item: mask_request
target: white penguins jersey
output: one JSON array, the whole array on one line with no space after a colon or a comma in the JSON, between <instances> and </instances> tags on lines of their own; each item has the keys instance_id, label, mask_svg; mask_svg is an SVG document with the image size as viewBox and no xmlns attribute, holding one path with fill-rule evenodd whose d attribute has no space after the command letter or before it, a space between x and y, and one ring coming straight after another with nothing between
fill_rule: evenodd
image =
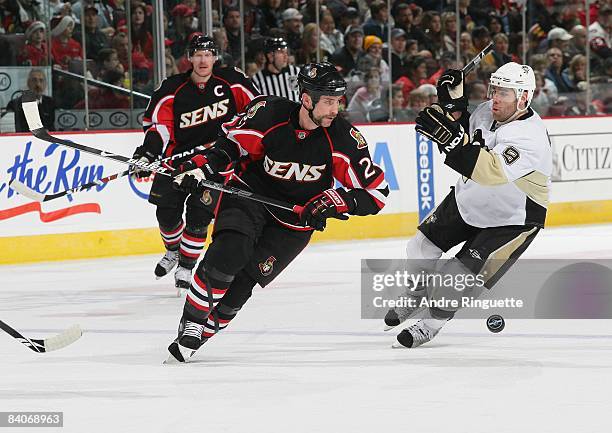
<instances>
[{"instance_id":1,"label":"white penguins jersey","mask_svg":"<svg viewBox=\"0 0 612 433\"><path fill-rule=\"evenodd\" d=\"M536 112L530 109L521 117L506 124L499 125L492 117L492 100L479 105L471 115L469 121L471 138L480 129L486 148L480 151L470 178L462 176L456 184L455 195L459 211L465 222L478 228L532 224L543 227L549 200L550 180L552 169L552 150L547 131L541 118ZM473 145L483 144L476 141Z\"/></svg>"}]
</instances>

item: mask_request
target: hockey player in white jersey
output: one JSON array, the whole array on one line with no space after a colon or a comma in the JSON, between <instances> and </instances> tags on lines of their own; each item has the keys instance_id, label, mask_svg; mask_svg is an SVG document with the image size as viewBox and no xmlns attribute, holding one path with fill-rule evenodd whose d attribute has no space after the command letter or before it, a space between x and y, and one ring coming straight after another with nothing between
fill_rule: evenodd
<instances>
[{"instance_id":1,"label":"hockey player in white jersey","mask_svg":"<svg viewBox=\"0 0 612 433\"><path fill-rule=\"evenodd\" d=\"M452 69L442 75L438 83L439 104L434 104L418 113L416 131L434 140L445 157L445 164L462 175L453 190L423 222L407 246L407 259L439 259L444 252L459 244L465 243L454 258L444 264L442 272L464 271L485 276L484 286L489 290L494 285L526 249L545 223L552 167L552 152L547 132L540 116L529 106L536 86L534 73L530 66L508 62L491 75L489 89L489 100L479 105L471 115L467 112L467 100L463 93L463 73ZM455 308L427 308L423 318L400 333L394 347L417 347L431 340L455 313ZM385 322L389 329L418 314L417 309L399 308L388 311ZM443 295L444 291L427 287L416 287L410 293L411 297L429 297Z\"/></svg>"}]
</instances>

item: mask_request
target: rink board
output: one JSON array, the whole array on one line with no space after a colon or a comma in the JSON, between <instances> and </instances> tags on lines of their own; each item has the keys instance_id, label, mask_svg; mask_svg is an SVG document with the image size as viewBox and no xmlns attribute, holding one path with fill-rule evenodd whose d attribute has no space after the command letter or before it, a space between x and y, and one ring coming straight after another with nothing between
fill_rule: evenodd
<instances>
[{"instance_id":1,"label":"rink board","mask_svg":"<svg viewBox=\"0 0 612 433\"><path fill-rule=\"evenodd\" d=\"M16 178L42 193L55 193L126 169L121 164L38 140L28 134L0 136L0 216L0 263L14 263L161 252L162 246L156 226L154 207L146 201L151 180L137 182L127 177L109 183L103 187L40 204L34 203L10 189L7 182ZM331 221L326 231L315 235L315 241L326 241L408 236L414 233L419 220L440 202L457 180L457 175L444 165L436 147L416 134L412 123L389 125L365 125L358 127L368 141L374 162L383 168L391 191L385 209L377 216L353 217L347 222ZM602 223L612 222L612 157L609 125L610 117L546 120L555 156L554 180L547 226ZM142 140L142 132L98 132L86 133L56 134L80 143L128 156Z\"/></svg>"}]
</instances>

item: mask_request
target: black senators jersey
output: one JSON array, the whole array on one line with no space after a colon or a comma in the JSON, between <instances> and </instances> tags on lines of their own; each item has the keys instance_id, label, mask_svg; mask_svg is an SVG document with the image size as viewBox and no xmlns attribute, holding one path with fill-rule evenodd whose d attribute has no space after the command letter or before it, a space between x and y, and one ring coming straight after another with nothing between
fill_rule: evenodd
<instances>
[{"instance_id":1,"label":"black senators jersey","mask_svg":"<svg viewBox=\"0 0 612 433\"><path fill-rule=\"evenodd\" d=\"M256 193L292 204L302 205L325 190L334 187L336 179L349 192L356 205L353 215L377 214L384 205L389 189L382 170L371 159L366 141L360 132L341 117L337 117L328 128L320 127L313 130L303 130L299 124L299 112L301 105L283 98L274 96L261 96L250 103L247 110L222 126L225 136L218 140L214 146L224 151L234 160L242 159L241 170L233 176L232 182L238 186L249 189ZM296 230L311 230L297 224L297 215L277 208L267 207L273 216L283 225Z\"/></svg>"},{"instance_id":2,"label":"black senators jersey","mask_svg":"<svg viewBox=\"0 0 612 433\"><path fill-rule=\"evenodd\" d=\"M233 68L214 68L212 75L206 83L197 85L190 79L191 71L169 77L163 81L159 88L155 91L149 103L143 118L143 128L145 132L144 148L153 155L160 155L164 158L192 149L199 145L214 142L218 137L222 123L227 122L244 109L251 100L259 94L251 82L240 70Z\"/></svg>"}]
</instances>

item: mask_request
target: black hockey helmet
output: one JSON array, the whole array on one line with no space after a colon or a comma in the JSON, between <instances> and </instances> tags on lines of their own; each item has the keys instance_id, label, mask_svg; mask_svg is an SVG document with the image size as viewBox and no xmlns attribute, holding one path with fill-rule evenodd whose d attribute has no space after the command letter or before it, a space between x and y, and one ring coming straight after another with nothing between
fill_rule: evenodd
<instances>
[{"instance_id":1,"label":"black hockey helmet","mask_svg":"<svg viewBox=\"0 0 612 433\"><path fill-rule=\"evenodd\" d=\"M326 62L319 63L313 63L305 65L300 71L298 77L298 82L300 94L305 92L309 94L316 105L321 96L343 96L346 91L347 83L333 64Z\"/></svg>"},{"instance_id":2,"label":"black hockey helmet","mask_svg":"<svg viewBox=\"0 0 612 433\"><path fill-rule=\"evenodd\" d=\"M216 44L213 39L209 37L202 34L198 34L193 36L189 42L187 49L187 53L189 57L193 56L196 51L202 50L211 51L213 55L218 56L219 52Z\"/></svg>"},{"instance_id":3,"label":"black hockey helmet","mask_svg":"<svg viewBox=\"0 0 612 433\"><path fill-rule=\"evenodd\" d=\"M273 52L277 50L286 49L288 48L288 45L286 41L282 37L278 37L276 38L270 38L265 40L264 43L264 53L269 53Z\"/></svg>"}]
</instances>

